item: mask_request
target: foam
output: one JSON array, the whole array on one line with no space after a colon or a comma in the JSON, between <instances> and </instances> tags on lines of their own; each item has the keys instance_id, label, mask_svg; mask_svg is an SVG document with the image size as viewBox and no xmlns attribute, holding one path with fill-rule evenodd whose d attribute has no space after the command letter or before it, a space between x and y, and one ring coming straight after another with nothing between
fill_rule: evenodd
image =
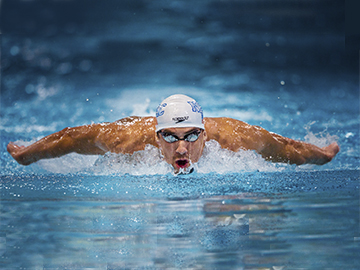
<instances>
[{"instance_id":1,"label":"foam","mask_svg":"<svg viewBox=\"0 0 360 270\"><path fill-rule=\"evenodd\" d=\"M125 154L120 154L108 153L105 155L98 158L91 169L92 172L96 174L119 174L142 175L167 174L172 172L171 166L161 159L160 152L155 146L147 145L143 151L136 151L133 155Z\"/></svg>"},{"instance_id":2,"label":"foam","mask_svg":"<svg viewBox=\"0 0 360 270\"><path fill-rule=\"evenodd\" d=\"M133 155L108 153L102 156L90 156L73 153L59 158L42 160L36 163L36 166L51 173L60 173L64 174L71 173L84 173L98 175L122 175L126 174L133 175L160 175L173 174L173 168L162 159L159 149L151 145L147 145L145 150L136 152ZM196 172L201 174L214 173L223 174L237 172L252 172L259 171L263 172L280 171L289 166L285 164L277 164L265 161L261 156L252 151L242 151L234 152L221 148L219 144L215 141L210 141L205 144L204 152L198 163L193 164Z\"/></svg>"},{"instance_id":3,"label":"foam","mask_svg":"<svg viewBox=\"0 0 360 270\"><path fill-rule=\"evenodd\" d=\"M310 132L311 126L316 122L314 121L310 123L309 123L304 127L307 132L307 135L304 137L305 141L305 142L313 144L319 147L324 147L334 142L338 141L339 137L335 135L331 135L327 132L327 128L323 131L318 133L313 133L311 130Z\"/></svg>"},{"instance_id":4,"label":"foam","mask_svg":"<svg viewBox=\"0 0 360 270\"><path fill-rule=\"evenodd\" d=\"M213 140L212 140L208 142L207 141L204 150L203 155L197 164L195 164L195 169L200 173L209 173L213 172L221 174L235 172L242 172L265 171L275 171L284 169L280 166L278 166L274 163L271 163L266 161L258 154L253 151L249 151L239 150L238 152L234 152L224 149L222 149L219 143Z\"/></svg>"}]
</instances>

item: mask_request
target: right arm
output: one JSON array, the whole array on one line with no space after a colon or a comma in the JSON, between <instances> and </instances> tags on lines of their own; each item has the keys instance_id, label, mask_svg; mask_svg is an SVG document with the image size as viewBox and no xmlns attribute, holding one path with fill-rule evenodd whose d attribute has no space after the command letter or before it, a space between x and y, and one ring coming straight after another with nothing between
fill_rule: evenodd
<instances>
[{"instance_id":1,"label":"right arm","mask_svg":"<svg viewBox=\"0 0 360 270\"><path fill-rule=\"evenodd\" d=\"M45 159L59 157L74 152L85 154L103 154L107 151L98 147L95 142L98 131L97 125L88 125L84 126L66 128L60 131L47 136L28 146L19 146L11 142L7 145L7 150L18 163L24 165L28 165L41 159Z\"/></svg>"},{"instance_id":2,"label":"right arm","mask_svg":"<svg viewBox=\"0 0 360 270\"><path fill-rule=\"evenodd\" d=\"M18 163L24 165L28 165L41 159L45 159L59 157L73 152L81 154L92 155L99 155L104 154L109 151L116 153L132 153L136 151L144 149L146 144L151 144L156 145L154 135L148 130L155 127L153 118L128 117L112 123L96 124L73 127L66 128L60 131L47 136L36 142L28 146L19 146L11 142L7 145L7 150Z\"/></svg>"}]
</instances>

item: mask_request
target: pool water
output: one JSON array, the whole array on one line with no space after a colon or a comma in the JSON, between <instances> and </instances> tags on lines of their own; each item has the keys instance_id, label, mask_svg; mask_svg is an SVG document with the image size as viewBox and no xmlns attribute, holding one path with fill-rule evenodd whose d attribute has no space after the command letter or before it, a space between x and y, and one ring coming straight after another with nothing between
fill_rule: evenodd
<instances>
[{"instance_id":1,"label":"pool water","mask_svg":"<svg viewBox=\"0 0 360 270\"><path fill-rule=\"evenodd\" d=\"M358 57L344 43L342 7L338 1L190 1L113 1L84 3L78 0L47 2L4 0L2 44L0 194L0 269L273 269L357 269L360 263L359 188L359 124ZM213 141L208 142L194 173L175 177L168 164L161 160L158 149L150 146L132 155L85 156L72 154L59 158L40 161L29 166L18 165L5 150L9 140L25 145L66 127L114 120L131 115L155 115L155 108L165 97L177 93L189 94L202 105L205 117L232 117L285 136L322 146L337 141L342 149L334 160L323 166L309 165L297 166L267 162L252 151L229 152ZM15 20L17 12L27 22L25 26Z\"/></svg>"},{"instance_id":2,"label":"pool water","mask_svg":"<svg viewBox=\"0 0 360 270\"><path fill-rule=\"evenodd\" d=\"M317 269L357 269L359 242L358 234L359 200L358 172L353 170L344 171L310 172L233 173L224 175L209 174L175 177L169 175L159 176L87 176L45 175L7 176L2 177L2 224L3 238L2 262L13 267L58 268L140 269L144 268L165 269L240 269L261 268L282 269L286 268Z\"/></svg>"}]
</instances>

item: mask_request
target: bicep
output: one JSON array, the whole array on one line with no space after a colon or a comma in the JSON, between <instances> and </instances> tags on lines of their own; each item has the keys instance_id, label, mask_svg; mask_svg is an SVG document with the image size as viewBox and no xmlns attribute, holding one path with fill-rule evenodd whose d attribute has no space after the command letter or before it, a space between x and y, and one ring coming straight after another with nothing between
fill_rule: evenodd
<instances>
[{"instance_id":1,"label":"bicep","mask_svg":"<svg viewBox=\"0 0 360 270\"><path fill-rule=\"evenodd\" d=\"M278 162L287 162L289 159L289 145L296 141L290 139L274 133L270 132L259 126L251 125L247 124L243 124L239 135L237 139L238 143L238 149L250 150L254 150L267 160Z\"/></svg>"}]
</instances>

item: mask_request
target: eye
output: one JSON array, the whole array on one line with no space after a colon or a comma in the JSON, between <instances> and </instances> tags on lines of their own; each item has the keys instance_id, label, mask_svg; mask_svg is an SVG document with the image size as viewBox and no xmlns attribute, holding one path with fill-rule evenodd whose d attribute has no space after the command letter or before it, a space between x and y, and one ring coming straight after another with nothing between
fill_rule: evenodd
<instances>
[{"instance_id":1,"label":"eye","mask_svg":"<svg viewBox=\"0 0 360 270\"><path fill-rule=\"evenodd\" d=\"M178 141L178 138L173 135L169 134L162 134L163 139L167 142L170 143L172 143Z\"/></svg>"},{"instance_id":2,"label":"eye","mask_svg":"<svg viewBox=\"0 0 360 270\"><path fill-rule=\"evenodd\" d=\"M192 142L193 142L197 140L200 134L200 132L199 131L195 131L195 132L188 134L185 139L187 140L185 141Z\"/></svg>"}]
</instances>

